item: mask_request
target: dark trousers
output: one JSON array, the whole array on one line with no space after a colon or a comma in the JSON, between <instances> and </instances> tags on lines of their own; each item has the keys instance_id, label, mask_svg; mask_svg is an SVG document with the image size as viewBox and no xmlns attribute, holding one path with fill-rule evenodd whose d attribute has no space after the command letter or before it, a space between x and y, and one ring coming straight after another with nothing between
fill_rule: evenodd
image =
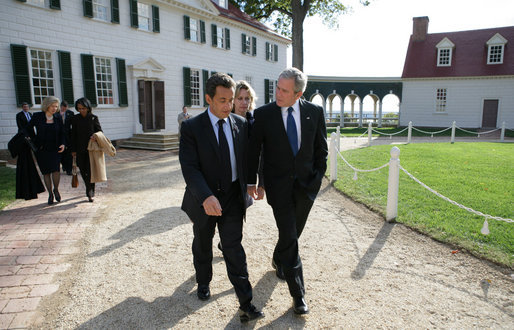
<instances>
[{"instance_id":1,"label":"dark trousers","mask_svg":"<svg viewBox=\"0 0 514 330\"><path fill-rule=\"evenodd\" d=\"M279 237L273 253L273 259L277 265L282 267L289 289L291 296L295 297L304 296L305 292L302 263L299 253L298 240L303 230L307 220L308 215L312 207L313 202L301 188L295 187L291 194L291 198L282 205L273 207L273 211L276 223L279 233Z\"/></svg>"},{"instance_id":2,"label":"dark trousers","mask_svg":"<svg viewBox=\"0 0 514 330\"><path fill-rule=\"evenodd\" d=\"M95 191L95 184L90 182L91 175L89 155L89 152L83 152L81 153L77 152L76 156L76 160L77 166L78 166L86 188L86 196L90 196L91 191Z\"/></svg>"},{"instance_id":3,"label":"dark trousers","mask_svg":"<svg viewBox=\"0 0 514 330\"><path fill-rule=\"evenodd\" d=\"M61 163L63 171L67 173L71 173L72 169L72 156L70 150L67 148L66 148L61 157Z\"/></svg>"},{"instance_id":4,"label":"dark trousers","mask_svg":"<svg viewBox=\"0 0 514 330\"><path fill-rule=\"evenodd\" d=\"M229 279L234 287L241 308L244 309L248 307L252 299L252 288L248 276L246 256L244 249L241 243L242 239L243 219L244 206L238 180L231 187L228 193L222 193L217 197L220 202L222 209L222 216L218 217L209 217L207 221L198 223L194 222L193 227L194 237L192 246L194 266L196 271L196 280L198 284L209 284L212 279L212 264L213 256L212 247L216 224L218 225L218 230L223 250L223 254Z\"/></svg>"}]
</instances>

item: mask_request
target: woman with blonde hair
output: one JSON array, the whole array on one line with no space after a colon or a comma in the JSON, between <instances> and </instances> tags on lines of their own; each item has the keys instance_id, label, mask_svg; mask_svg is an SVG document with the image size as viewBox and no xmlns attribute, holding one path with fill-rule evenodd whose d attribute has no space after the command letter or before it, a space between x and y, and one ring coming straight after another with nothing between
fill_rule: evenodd
<instances>
[{"instance_id":1,"label":"woman with blonde hair","mask_svg":"<svg viewBox=\"0 0 514 330\"><path fill-rule=\"evenodd\" d=\"M255 101L257 100L256 93L248 82L244 80L236 81L236 87L235 91L234 104L232 112L244 117L248 120L250 125L254 124L253 123L253 111L255 108Z\"/></svg>"},{"instance_id":2,"label":"woman with blonde hair","mask_svg":"<svg viewBox=\"0 0 514 330\"><path fill-rule=\"evenodd\" d=\"M42 111L34 114L27 126L28 131L36 146L37 150L35 153L37 162L44 179L44 183L49 194L48 201L49 205L53 204L54 200L61 201L61 197L58 189L60 180L60 168L61 154L64 150L65 146L65 140L63 122L55 116L60 104L59 98L53 96L49 96L44 99L41 106ZM32 127L35 127L37 132L35 134Z\"/></svg>"}]
</instances>

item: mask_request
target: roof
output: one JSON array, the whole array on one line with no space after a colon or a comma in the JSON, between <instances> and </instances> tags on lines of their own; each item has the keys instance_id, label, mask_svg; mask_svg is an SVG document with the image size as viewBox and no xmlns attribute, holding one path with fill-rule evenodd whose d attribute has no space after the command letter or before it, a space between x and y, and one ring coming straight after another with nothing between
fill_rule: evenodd
<instances>
[{"instance_id":1,"label":"roof","mask_svg":"<svg viewBox=\"0 0 514 330\"><path fill-rule=\"evenodd\" d=\"M260 30L274 35L282 39L286 42L291 42L291 40L279 34L251 16L243 12L238 8L229 2L228 5L228 9L221 7L215 2L211 1L215 7L219 10L221 16L234 20Z\"/></svg>"},{"instance_id":2,"label":"roof","mask_svg":"<svg viewBox=\"0 0 514 330\"><path fill-rule=\"evenodd\" d=\"M425 40L421 41L413 41L412 34L410 39L403 71L402 78L427 78L460 77L498 76L509 75L514 75L514 26L497 28L443 33L427 34ZM503 64L497 64L487 65L487 59L488 47L486 43L498 33L507 40L504 50ZM452 52L451 66L445 67L437 67L437 49L436 45L441 42L445 37L455 45Z\"/></svg>"}]
</instances>

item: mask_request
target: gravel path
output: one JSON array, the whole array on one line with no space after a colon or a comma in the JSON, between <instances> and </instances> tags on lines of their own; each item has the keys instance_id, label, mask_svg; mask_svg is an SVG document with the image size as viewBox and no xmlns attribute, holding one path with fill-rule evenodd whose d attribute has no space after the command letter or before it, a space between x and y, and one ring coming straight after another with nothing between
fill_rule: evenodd
<instances>
[{"instance_id":1,"label":"gravel path","mask_svg":"<svg viewBox=\"0 0 514 330\"><path fill-rule=\"evenodd\" d=\"M294 316L286 283L276 278L270 264L277 233L271 210L265 201L259 201L250 207L244 230L243 244L246 250L251 281L254 287L254 304L263 309L266 317L246 326L277 329L296 328L514 328L514 282L511 270L498 267L464 253L451 254L452 248L436 242L401 225L387 223L379 216L345 198L325 181L310 216L300 242L306 288L306 299L312 312L304 317ZM210 301L202 302L197 299L191 250L192 226L180 207L184 186L178 158L174 153L150 153L146 160L117 161L109 163L108 174L111 180L112 192L103 198L104 205L84 238L80 253L72 263L72 267L60 279L60 291L42 302L43 323L34 327L57 329L94 329L241 328L237 313L237 300L226 275L225 265L220 252L214 247L214 271Z\"/></svg>"}]
</instances>

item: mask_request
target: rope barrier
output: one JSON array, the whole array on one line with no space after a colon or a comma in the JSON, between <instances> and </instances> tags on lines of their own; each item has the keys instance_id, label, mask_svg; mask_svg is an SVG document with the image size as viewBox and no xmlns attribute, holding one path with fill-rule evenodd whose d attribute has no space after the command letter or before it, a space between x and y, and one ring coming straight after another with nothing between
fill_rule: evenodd
<instances>
[{"instance_id":1,"label":"rope barrier","mask_svg":"<svg viewBox=\"0 0 514 330\"><path fill-rule=\"evenodd\" d=\"M450 129L452 128L450 127L446 128L440 131L433 132L429 132L418 129L419 128L412 127L412 129L425 134L431 134L433 136L434 134L438 134Z\"/></svg>"},{"instance_id":2,"label":"rope barrier","mask_svg":"<svg viewBox=\"0 0 514 330\"><path fill-rule=\"evenodd\" d=\"M356 168L349 163L343 156L340 151L337 151L342 160L353 170L356 172L371 172L379 170L388 166L390 164L388 163L387 163L379 167L373 169L369 169L365 170L366 169L360 169Z\"/></svg>"},{"instance_id":3,"label":"rope barrier","mask_svg":"<svg viewBox=\"0 0 514 330\"><path fill-rule=\"evenodd\" d=\"M487 227L487 219L491 219L499 221L505 221L503 222L513 223L514 221L513 219L498 217L489 215L465 206L456 202L445 196L439 193L422 182L411 174L404 168L400 165L400 169L416 182L437 196L458 207L474 214L485 218L484 227Z\"/></svg>"},{"instance_id":4,"label":"rope barrier","mask_svg":"<svg viewBox=\"0 0 514 330\"><path fill-rule=\"evenodd\" d=\"M499 128L492 130L484 132L475 132L466 130L457 126L456 125L456 129L458 129L462 131L470 134L474 134L481 135L490 133L500 130Z\"/></svg>"},{"instance_id":5,"label":"rope barrier","mask_svg":"<svg viewBox=\"0 0 514 330\"><path fill-rule=\"evenodd\" d=\"M397 132L393 133L384 133L376 130L372 128L372 131L379 134L391 136L399 134L403 132L409 128L407 127Z\"/></svg>"}]
</instances>

